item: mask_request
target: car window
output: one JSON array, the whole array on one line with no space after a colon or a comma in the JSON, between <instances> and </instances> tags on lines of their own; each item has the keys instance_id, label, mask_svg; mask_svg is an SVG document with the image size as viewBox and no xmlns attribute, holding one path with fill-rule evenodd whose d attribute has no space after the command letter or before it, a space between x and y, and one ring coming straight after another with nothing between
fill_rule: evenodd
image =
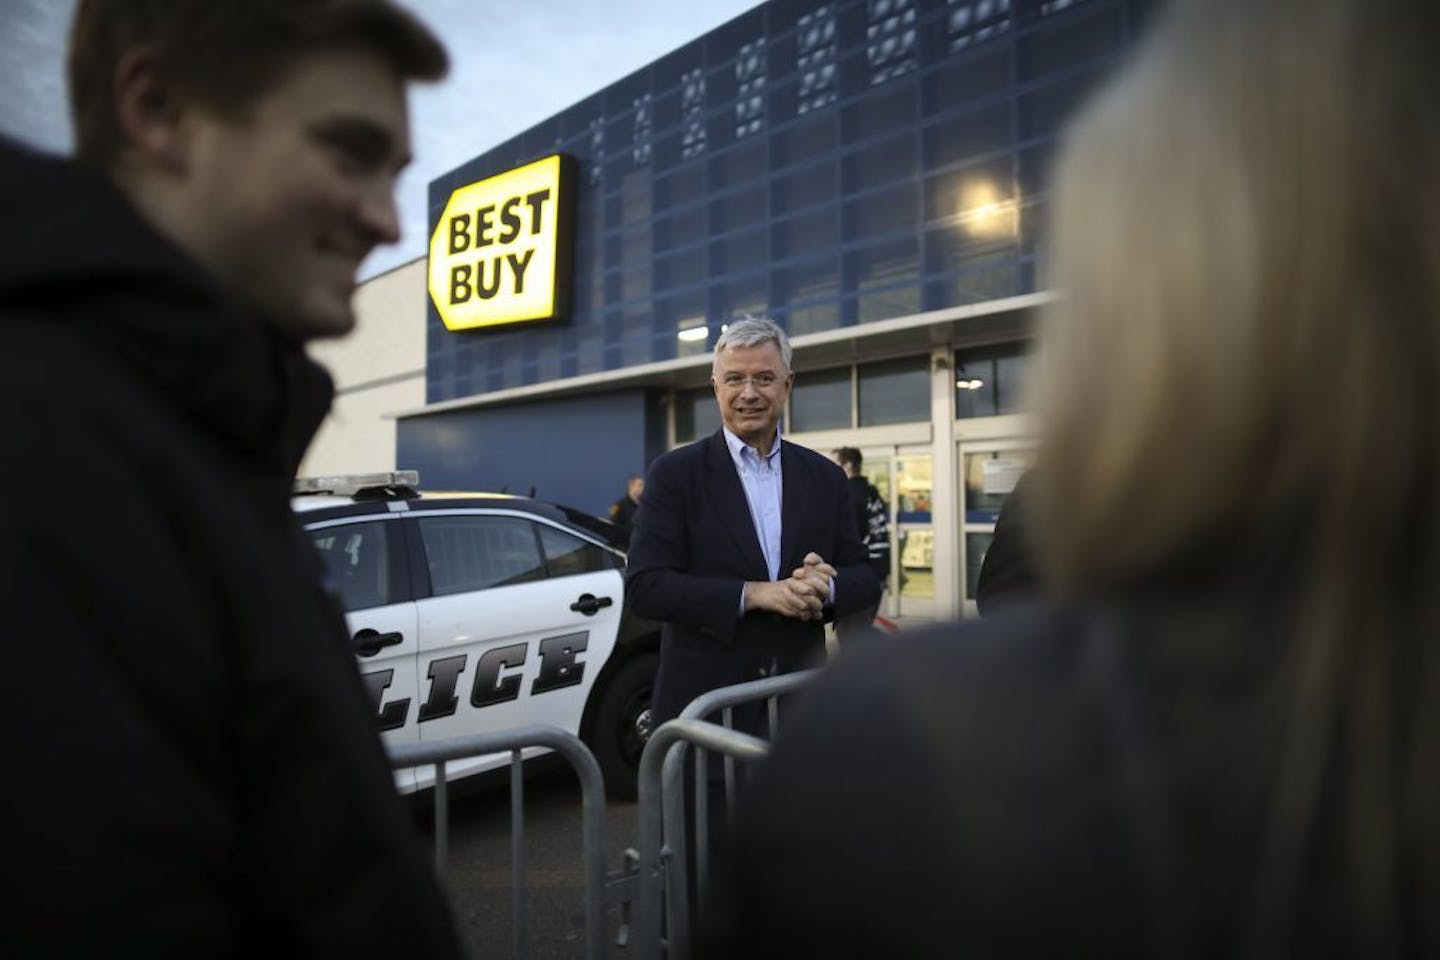
<instances>
[{"instance_id":1,"label":"car window","mask_svg":"<svg viewBox=\"0 0 1440 960\"><path fill-rule=\"evenodd\" d=\"M388 524L382 521L371 521L333 526L310 531L312 540L324 560L331 583L340 596L346 612L384 605L389 597L391 575L386 537Z\"/></svg>"},{"instance_id":2,"label":"car window","mask_svg":"<svg viewBox=\"0 0 1440 960\"><path fill-rule=\"evenodd\" d=\"M560 577L617 568L619 564L615 556L602 548L573 535L544 524L537 524L545 556L547 573L551 577Z\"/></svg>"},{"instance_id":3,"label":"car window","mask_svg":"<svg viewBox=\"0 0 1440 960\"><path fill-rule=\"evenodd\" d=\"M519 518L502 516L423 517L419 522L433 593L439 596L540 579L545 576L544 565L532 523Z\"/></svg>"}]
</instances>

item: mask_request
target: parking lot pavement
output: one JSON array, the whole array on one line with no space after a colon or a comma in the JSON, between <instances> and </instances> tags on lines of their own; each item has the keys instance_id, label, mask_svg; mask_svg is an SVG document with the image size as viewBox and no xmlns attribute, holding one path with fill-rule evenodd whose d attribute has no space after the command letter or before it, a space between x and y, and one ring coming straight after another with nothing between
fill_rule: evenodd
<instances>
[{"instance_id":1,"label":"parking lot pavement","mask_svg":"<svg viewBox=\"0 0 1440 960\"><path fill-rule=\"evenodd\" d=\"M580 792L577 779L567 768L528 777L525 783L525 858L530 956L539 960L564 960L584 956L584 897ZM446 880L463 940L473 958L513 957L510 793L507 781L451 799L450 845ZM635 803L607 800L606 847L607 874L620 870L624 848L639 845ZM619 908L607 911L612 956L627 956L613 947L619 927ZM417 813L429 839L432 820L427 810Z\"/></svg>"}]
</instances>

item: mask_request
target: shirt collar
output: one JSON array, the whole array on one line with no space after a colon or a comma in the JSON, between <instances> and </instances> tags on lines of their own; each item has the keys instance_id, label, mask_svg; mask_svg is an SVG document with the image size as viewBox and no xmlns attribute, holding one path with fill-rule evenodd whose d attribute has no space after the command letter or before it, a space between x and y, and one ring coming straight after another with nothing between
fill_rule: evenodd
<instances>
[{"instance_id":1,"label":"shirt collar","mask_svg":"<svg viewBox=\"0 0 1440 960\"><path fill-rule=\"evenodd\" d=\"M748 445L726 427L722 427L725 440L734 461L739 465L744 465L746 452L758 462L761 459L755 447ZM770 462L771 466L775 466L781 449L782 431L777 423L775 441L772 445L770 452L764 459Z\"/></svg>"}]
</instances>

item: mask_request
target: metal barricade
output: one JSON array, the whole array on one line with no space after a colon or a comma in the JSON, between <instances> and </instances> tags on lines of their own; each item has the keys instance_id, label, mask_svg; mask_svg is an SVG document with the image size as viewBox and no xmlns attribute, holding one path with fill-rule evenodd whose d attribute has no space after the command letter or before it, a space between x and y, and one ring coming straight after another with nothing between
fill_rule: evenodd
<instances>
[{"instance_id":1,"label":"metal barricade","mask_svg":"<svg viewBox=\"0 0 1440 960\"><path fill-rule=\"evenodd\" d=\"M448 845L448 803L445 764L450 760L506 751L511 753L512 879L514 902L514 942L516 958L528 957L528 936L524 890L524 836L522 748L536 746L549 748L569 760L579 778L582 795L582 839L585 885L586 959L601 960L606 954L605 792L600 768L592 753L577 736L552 725L533 724L491 733L455 737L435 741L391 746L389 750L390 763L395 769L434 764L435 770L436 867L444 875Z\"/></svg>"},{"instance_id":2,"label":"metal barricade","mask_svg":"<svg viewBox=\"0 0 1440 960\"><path fill-rule=\"evenodd\" d=\"M733 815L735 796L735 759L752 761L768 754L769 742L731 728L733 706L766 700L772 738L778 728L778 698L804 686L819 671L813 670L757 680L711 691L691 701L678 718L656 728L642 754L639 774L640 856L640 902L637 938L643 960L687 960L690 944L683 772L685 744L694 744L696 777L695 802L698 902L706 901L709 865L707 848L706 749L725 756L726 816ZM701 719L721 711L723 726Z\"/></svg>"}]
</instances>

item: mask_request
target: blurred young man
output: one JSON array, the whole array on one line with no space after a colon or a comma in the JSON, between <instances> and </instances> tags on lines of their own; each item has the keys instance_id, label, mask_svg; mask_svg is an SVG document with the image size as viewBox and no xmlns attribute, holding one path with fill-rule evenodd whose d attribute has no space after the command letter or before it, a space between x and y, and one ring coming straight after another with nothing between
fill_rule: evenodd
<instances>
[{"instance_id":1,"label":"blurred young man","mask_svg":"<svg viewBox=\"0 0 1440 960\"><path fill-rule=\"evenodd\" d=\"M331 401L331 381L303 352L304 340L349 332L356 270L370 249L399 236L392 190L409 153L405 81L443 76L447 55L427 29L387 0L81 0L72 32L70 78L77 160L68 163L0 144L5 259L0 262L0 422L11 463L29 472L23 501L0 513L0 548L14 560L4 581L7 692L1 712L11 745L1 859L19 882L0 910L0 942L22 954L208 956L288 955L449 956L458 953L450 915L395 791L336 603L322 585L319 560L287 507L293 470Z\"/></svg>"}]
</instances>

